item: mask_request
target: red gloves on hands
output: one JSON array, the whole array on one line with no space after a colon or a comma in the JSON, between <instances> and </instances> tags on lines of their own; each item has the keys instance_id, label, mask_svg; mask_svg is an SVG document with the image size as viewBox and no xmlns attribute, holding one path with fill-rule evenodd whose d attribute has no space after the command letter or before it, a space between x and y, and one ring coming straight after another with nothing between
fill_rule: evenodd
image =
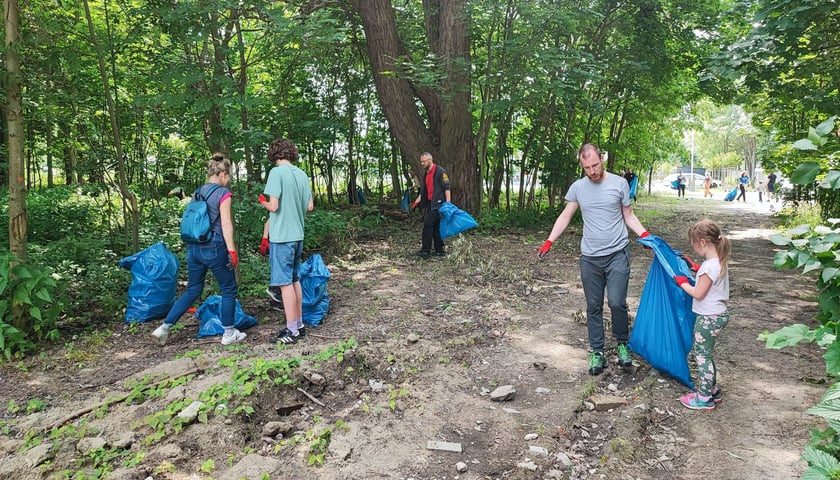
<instances>
[{"instance_id":1,"label":"red gloves on hands","mask_svg":"<svg viewBox=\"0 0 840 480\"><path fill-rule=\"evenodd\" d=\"M229 259L228 268L233 269L237 267L238 265L238 256L236 251L228 250L229 255Z\"/></svg>"},{"instance_id":2,"label":"red gloves on hands","mask_svg":"<svg viewBox=\"0 0 840 480\"><path fill-rule=\"evenodd\" d=\"M418 207L419 202L416 201L411 204L411 209L414 210Z\"/></svg>"},{"instance_id":3,"label":"red gloves on hands","mask_svg":"<svg viewBox=\"0 0 840 480\"><path fill-rule=\"evenodd\" d=\"M548 253L551 248L553 244L553 242L549 240L546 240L542 246L538 249L538 257L541 259Z\"/></svg>"},{"instance_id":4,"label":"red gloves on hands","mask_svg":"<svg viewBox=\"0 0 840 480\"><path fill-rule=\"evenodd\" d=\"M644 231L640 236L639 234L639 238L645 238L649 236L650 235L648 231Z\"/></svg>"},{"instance_id":5,"label":"red gloves on hands","mask_svg":"<svg viewBox=\"0 0 840 480\"><path fill-rule=\"evenodd\" d=\"M267 256L269 252L269 241L267 237L263 237L261 240L261 245L260 243L259 251L260 255L265 256Z\"/></svg>"},{"instance_id":6,"label":"red gloves on hands","mask_svg":"<svg viewBox=\"0 0 840 480\"><path fill-rule=\"evenodd\" d=\"M681 286L686 283L689 283L689 279L685 276L674 276L674 279L678 286Z\"/></svg>"},{"instance_id":7,"label":"red gloves on hands","mask_svg":"<svg viewBox=\"0 0 840 480\"><path fill-rule=\"evenodd\" d=\"M261 204L268 201L268 199L263 195L265 194L260 194L258 200L260 204Z\"/></svg>"},{"instance_id":8,"label":"red gloves on hands","mask_svg":"<svg viewBox=\"0 0 840 480\"><path fill-rule=\"evenodd\" d=\"M686 262L686 263L692 272L697 273L700 267L700 265L694 262L689 258L687 254L683 254L679 256Z\"/></svg>"}]
</instances>

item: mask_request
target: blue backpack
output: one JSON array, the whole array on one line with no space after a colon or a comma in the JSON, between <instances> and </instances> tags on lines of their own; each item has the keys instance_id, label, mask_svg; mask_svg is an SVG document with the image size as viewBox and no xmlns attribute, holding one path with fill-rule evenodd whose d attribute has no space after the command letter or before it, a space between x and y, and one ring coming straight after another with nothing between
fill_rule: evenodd
<instances>
[{"instance_id":1,"label":"blue backpack","mask_svg":"<svg viewBox=\"0 0 840 480\"><path fill-rule=\"evenodd\" d=\"M210 187L208 192L202 195L200 186L194 193L192 199L183 212L180 230L180 234L183 241L187 243L206 243L211 239L213 234L212 227L215 222L209 218L208 207L206 201L220 185L216 184Z\"/></svg>"}]
</instances>

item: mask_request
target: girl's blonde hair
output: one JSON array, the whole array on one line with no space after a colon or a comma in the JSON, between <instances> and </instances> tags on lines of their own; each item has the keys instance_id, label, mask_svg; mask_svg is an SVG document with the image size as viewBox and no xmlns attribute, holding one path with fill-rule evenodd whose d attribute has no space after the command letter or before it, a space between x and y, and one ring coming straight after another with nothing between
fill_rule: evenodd
<instances>
[{"instance_id":1,"label":"girl's blonde hair","mask_svg":"<svg viewBox=\"0 0 840 480\"><path fill-rule=\"evenodd\" d=\"M693 244L699 243L700 240L704 240L714 245L718 256L722 275L726 273L729 259L731 252L731 244L727 237L723 235L719 227L713 221L706 219L699 221L690 227L688 233L689 241Z\"/></svg>"},{"instance_id":2,"label":"girl's blonde hair","mask_svg":"<svg viewBox=\"0 0 840 480\"><path fill-rule=\"evenodd\" d=\"M231 168L231 164L229 159L227 158L225 154L219 152L215 152L210 159L207 164L207 173L208 177L214 176L224 172L230 172Z\"/></svg>"}]
</instances>

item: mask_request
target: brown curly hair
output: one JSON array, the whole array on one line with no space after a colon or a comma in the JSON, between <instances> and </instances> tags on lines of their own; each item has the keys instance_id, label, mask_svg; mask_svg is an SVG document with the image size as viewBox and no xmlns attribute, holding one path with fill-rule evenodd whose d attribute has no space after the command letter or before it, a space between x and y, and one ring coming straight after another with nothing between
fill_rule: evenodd
<instances>
[{"instance_id":1,"label":"brown curly hair","mask_svg":"<svg viewBox=\"0 0 840 480\"><path fill-rule=\"evenodd\" d=\"M297 162L298 156L298 149L291 140L284 138L279 138L272 141L268 149L267 156L268 160L272 163L274 163L278 160L285 159L293 163Z\"/></svg>"}]
</instances>

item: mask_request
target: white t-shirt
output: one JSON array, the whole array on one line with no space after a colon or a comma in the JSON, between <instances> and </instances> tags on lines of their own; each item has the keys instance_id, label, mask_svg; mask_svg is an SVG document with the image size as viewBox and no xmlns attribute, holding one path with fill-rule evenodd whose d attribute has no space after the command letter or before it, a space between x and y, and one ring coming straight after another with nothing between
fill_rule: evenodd
<instances>
[{"instance_id":1,"label":"white t-shirt","mask_svg":"<svg viewBox=\"0 0 840 480\"><path fill-rule=\"evenodd\" d=\"M718 258L711 258L704 261L698 271L696 277L698 279L704 274L709 276L712 281L712 285L703 300L693 299L692 310L695 314L702 315L716 315L723 314L727 309L727 305L729 298L729 284L728 269L726 274L721 275L721 266Z\"/></svg>"}]
</instances>

